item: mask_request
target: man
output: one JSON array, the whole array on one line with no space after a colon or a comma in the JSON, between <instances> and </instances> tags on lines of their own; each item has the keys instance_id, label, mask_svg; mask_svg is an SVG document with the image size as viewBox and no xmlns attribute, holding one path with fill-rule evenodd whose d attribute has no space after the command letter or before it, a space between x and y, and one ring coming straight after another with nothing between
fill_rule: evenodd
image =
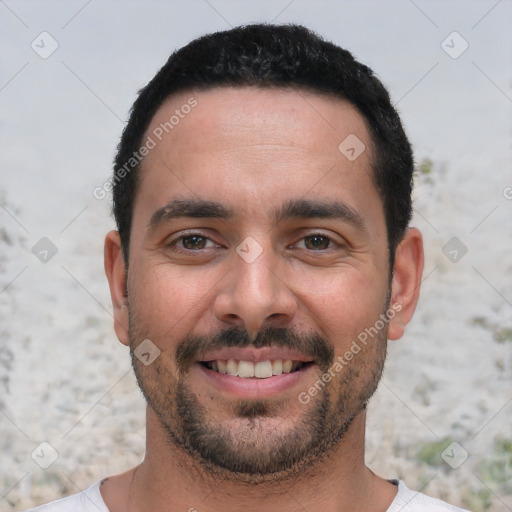
<instances>
[{"instance_id":1,"label":"man","mask_svg":"<svg viewBox=\"0 0 512 512\"><path fill-rule=\"evenodd\" d=\"M177 51L138 96L118 149L113 180L114 209L118 230L110 232L105 239L105 266L115 312L115 331L120 341L130 347L134 370L147 403L147 448L144 462L126 473L101 480L82 493L50 504L40 510L69 511L298 511L432 512L461 510L407 488L403 482L382 479L364 465L365 407L376 388L384 365L387 339L400 339L417 303L423 265L422 238L416 229L410 228L413 161L411 149L385 88L367 67L355 61L351 54L299 26L253 25L205 36Z\"/></svg>"}]
</instances>

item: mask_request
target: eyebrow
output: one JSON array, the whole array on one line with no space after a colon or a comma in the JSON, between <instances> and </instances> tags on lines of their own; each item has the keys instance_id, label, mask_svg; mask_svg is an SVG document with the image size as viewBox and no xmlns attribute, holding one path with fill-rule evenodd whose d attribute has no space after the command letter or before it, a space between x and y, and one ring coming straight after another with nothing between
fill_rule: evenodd
<instances>
[{"instance_id":1,"label":"eyebrow","mask_svg":"<svg viewBox=\"0 0 512 512\"><path fill-rule=\"evenodd\" d=\"M233 217L233 212L229 207L221 203L213 201L209 201L198 199L176 199L171 201L164 206L155 211L152 215L149 222L148 227L151 232L156 229L162 224L174 219L185 217L202 218L215 218L227 220Z\"/></svg>"},{"instance_id":2,"label":"eyebrow","mask_svg":"<svg viewBox=\"0 0 512 512\"><path fill-rule=\"evenodd\" d=\"M364 232L368 232L368 227L366 222L358 212L344 203L337 201L293 199L286 202L279 207L271 211L271 219L274 225L291 218L310 219L318 218L327 219L338 219L353 225ZM185 217L198 218L213 218L225 220L231 220L234 216L233 210L228 205L218 202L199 199L174 199L153 213L148 224L149 231L155 230L163 224L174 219Z\"/></svg>"},{"instance_id":3,"label":"eyebrow","mask_svg":"<svg viewBox=\"0 0 512 512\"><path fill-rule=\"evenodd\" d=\"M273 211L272 217L275 224L287 219L291 218L312 219L317 218L341 220L353 225L363 231L367 232L368 228L367 224L363 217L355 210L344 203L338 201L316 200L309 200L299 199L287 201L279 208Z\"/></svg>"}]
</instances>

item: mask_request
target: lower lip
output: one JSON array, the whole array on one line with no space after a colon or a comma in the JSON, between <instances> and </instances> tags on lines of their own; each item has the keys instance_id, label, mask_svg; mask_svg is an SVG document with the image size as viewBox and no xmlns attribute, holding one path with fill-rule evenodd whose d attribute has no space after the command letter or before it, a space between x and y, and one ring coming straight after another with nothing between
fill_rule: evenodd
<instances>
[{"instance_id":1,"label":"lower lip","mask_svg":"<svg viewBox=\"0 0 512 512\"><path fill-rule=\"evenodd\" d=\"M193 366L200 370L201 374L205 376L211 384L220 390L241 398L265 398L274 396L289 390L304 380L307 374L313 370L314 364L310 364L294 372L266 378L242 378L235 376L220 373L209 369L196 362ZM303 385L304 389L307 388Z\"/></svg>"}]
</instances>

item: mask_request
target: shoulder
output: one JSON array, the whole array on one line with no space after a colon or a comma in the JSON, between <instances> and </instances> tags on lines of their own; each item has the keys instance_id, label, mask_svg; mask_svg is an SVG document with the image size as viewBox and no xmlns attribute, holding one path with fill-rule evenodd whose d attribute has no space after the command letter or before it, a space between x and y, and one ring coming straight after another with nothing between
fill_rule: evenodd
<instances>
[{"instance_id":1,"label":"shoulder","mask_svg":"<svg viewBox=\"0 0 512 512\"><path fill-rule=\"evenodd\" d=\"M395 481L394 484L398 483L398 492L393 502L386 512L470 512L466 510L456 507L436 498L433 498L419 492L410 489L401 481Z\"/></svg>"},{"instance_id":2,"label":"shoulder","mask_svg":"<svg viewBox=\"0 0 512 512\"><path fill-rule=\"evenodd\" d=\"M109 512L101 496L100 487L102 481L98 481L82 492L66 497L38 507L27 510L26 512Z\"/></svg>"}]
</instances>

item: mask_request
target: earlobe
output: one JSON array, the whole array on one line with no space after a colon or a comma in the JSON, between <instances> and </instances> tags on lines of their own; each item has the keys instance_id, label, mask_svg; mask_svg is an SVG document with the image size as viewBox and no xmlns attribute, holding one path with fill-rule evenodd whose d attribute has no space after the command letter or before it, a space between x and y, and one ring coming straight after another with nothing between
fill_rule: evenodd
<instances>
[{"instance_id":1,"label":"earlobe","mask_svg":"<svg viewBox=\"0 0 512 512\"><path fill-rule=\"evenodd\" d=\"M399 339L404 333L405 327L411 319L415 310L419 297L424 262L423 243L421 233L417 228L408 228L404 237L396 249L391 290L391 299L390 308L394 309L395 313L394 317L390 320L388 334L388 338L392 340Z\"/></svg>"},{"instance_id":2,"label":"earlobe","mask_svg":"<svg viewBox=\"0 0 512 512\"><path fill-rule=\"evenodd\" d=\"M126 267L124 259L120 237L118 232L114 230L106 234L104 249L104 266L109 285L114 315L114 329L119 340L125 345L129 345L129 319L126 294Z\"/></svg>"}]
</instances>

